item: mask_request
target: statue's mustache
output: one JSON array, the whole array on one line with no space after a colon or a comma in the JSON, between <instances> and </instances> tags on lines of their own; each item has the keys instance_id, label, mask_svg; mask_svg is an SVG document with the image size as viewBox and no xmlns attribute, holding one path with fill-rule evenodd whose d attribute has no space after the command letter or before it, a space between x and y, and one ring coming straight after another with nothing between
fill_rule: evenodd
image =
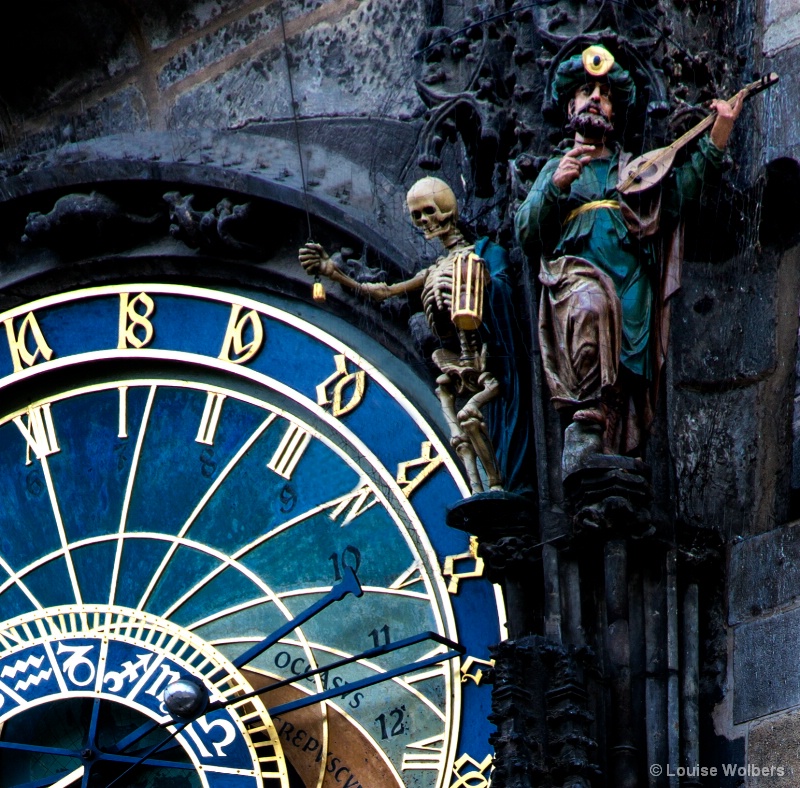
<instances>
[{"instance_id":1,"label":"statue's mustache","mask_svg":"<svg viewBox=\"0 0 800 788\"><path fill-rule=\"evenodd\" d=\"M598 106L594 105L590 105L581 109L581 110L573 115L569 122L568 126L571 130L580 132L589 131L598 131L606 133L611 133L614 129L613 124L609 116ZM593 108L597 112L589 112Z\"/></svg>"},{"instance_id":2,"label":"statue's mustache","mask_svg":"<svg viewBox=\"0 0 800 788\"><path fill-rule=\"evenodd\" d=\"M592 103L582 108L577 114L577 116L582 116L595 117L599 116L610 122L610 117L603 109L599 103ZM594 109L594 112L589 111Z\"/></svg>"}]
</instances>

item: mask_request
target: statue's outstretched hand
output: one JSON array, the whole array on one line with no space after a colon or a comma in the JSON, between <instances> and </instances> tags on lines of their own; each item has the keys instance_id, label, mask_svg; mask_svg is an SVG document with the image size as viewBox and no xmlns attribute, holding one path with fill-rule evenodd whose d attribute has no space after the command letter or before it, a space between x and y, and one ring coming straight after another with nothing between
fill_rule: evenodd
<instances>
[{"instance_id":1,"label":"statue's outstretched hand","mask_svg":"<svg viewBox=\"0 0 800 788\"><path fill-rule=\"evenodd\" d=\"M309 242L300 248L298 255L299 262L307 274L313 276L320 275L330 277L336 269L335 265L323 247L319 244Z\"/></svg>"},{"instance_id":2,"label":"statue's outstretched hand","mask_svg":"<svg viewBox=\"0 0 800 788\"><path fill-rule=\"evenodd\" d=\"M711 104L711 109L718 113L710 133L712 143L719 149L724 149L727 144L735 122L741 112L744 100L743 94L739 93L730 102L722 99L715 99Z\"/></svg>"},{"instance_id":3,"label":"statue's outstretched hand","mask_svg":"<svg viewBox=\"0 0 800 788\"><path fill-rule=\"evenodd\" d=\"M594 145L577 144L570 150L564 154L552 176L553 183L562 191L568 191L571 185L580 175L585 164L591 161L592 157L588 154L596 149Z\"/></svg>"}]
</instances>

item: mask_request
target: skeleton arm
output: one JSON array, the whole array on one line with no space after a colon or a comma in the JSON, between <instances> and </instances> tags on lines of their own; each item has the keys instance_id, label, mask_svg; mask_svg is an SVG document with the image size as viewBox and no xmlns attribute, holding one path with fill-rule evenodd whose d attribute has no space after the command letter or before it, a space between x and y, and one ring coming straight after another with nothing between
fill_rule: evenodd
<instances>
[{"instance_id":1,"label":"skeleton arm","mask_svg":"<svg viewBox=\"0 0 800 788\"><path fill-rule=\"evenodd\" d=\"M306 243L299 251L299 261L306 273L312 276L324 276L368 297L377 302L381 302L389 297L406 293L422 288L427 274L427 269L420 272L410 279L391 285L384 283L360 283L348 276L338 268L321 245L314 243Z\"/></svg>"}]
</instances>

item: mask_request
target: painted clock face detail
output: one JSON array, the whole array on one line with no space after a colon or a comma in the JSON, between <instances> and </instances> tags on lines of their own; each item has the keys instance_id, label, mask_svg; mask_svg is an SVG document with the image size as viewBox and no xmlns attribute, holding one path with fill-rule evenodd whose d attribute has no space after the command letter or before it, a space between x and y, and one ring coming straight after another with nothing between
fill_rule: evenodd
<instances>
[{"instance_id":1,"label":"painted clock face detail","mask_svg":"<svg viewBox=\"0 0 800 788\"><path fill-rule=\"evenodd\" d=\"M16 405L0 415L0 619L1 763L28 764L13 774L0 765L0 786L45 787L91 766L116 776L120 765L97 766L121 741L144 720L168 721L161 694L169 679L192 675L217 701L258 686L265 695L201 717L178 734L172 747L140 765L136 785L154 785L169 772L210 788L286 785L285 756L307 786L353 788L368 784L483 788L488 782L490 762L485 722L491 699L479 672L501 634L496 595L470 551L466 535L444 527L445 506L465 495L464 482L441 440L379 366L283 307L205 289L152 284L86 290L46 299L2 315L7 352L0 343L0 396ZM306 672L425 631L460 641L469 657L421 669L372 687L348 691L345 685L445 651L433 640L300 679ZM327 594L349 569L355 570L365 594L334 603L243 666L237 662L247 650ZM39 718L86 714L95 736L88 747L31 734ZM297 711L280 711L283 703L342 686L342 694ZM27 754L25 736L38 754L53 749L54 763ZM393 366L370 347L383 370ZM144 752L143 742L125 752Z\"/></svg>"},{"instance_id":2,"label":"painted clock face detail","mask_svg":"<svg viewBox=\"0 0 800 788\"><path fill-rule=\"evenodd\" d=\"M166 685L189 675L212 689L211 700L227 701L251 689L234 667L200 639L157 617L114 606L72 605L34 613L12 620L0 629L0 640L6 648L0 666L0 719L4 723L5 745L26 744L29 749L6 749L2 763L2 785L42 785L42 778L49 777L62 785L107 785L131 768L131 780L145 776L148 785L183 774L183 785L200 785L196 774L201 773L208 788L280 788L287 774L269 715L258 697L211 712L186 725L170 725L165 729L176 733L177 747L165 748L136 769L142 743L134 753L119 749L126 735L100 730L101 723L113 722L113 728L131 733L139 727L134 720L167 723L172 719L161 699ZM76 702L90 709L88 740L67 748L64 742L19 742L20 734L42 719L69 726L68 736L75 740ZM128 713L120 720L121 709Z\"/></svg>"}]
</instances>

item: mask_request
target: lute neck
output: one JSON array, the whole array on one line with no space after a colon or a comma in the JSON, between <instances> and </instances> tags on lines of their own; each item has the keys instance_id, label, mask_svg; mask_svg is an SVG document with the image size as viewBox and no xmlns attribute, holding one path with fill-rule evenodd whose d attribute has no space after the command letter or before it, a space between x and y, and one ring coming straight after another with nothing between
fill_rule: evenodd
<instances>
[{"instance_id":1,"label":"lute neck","mask_svg":"<svg viewBox=\"0 0 800 788\"><path fill-rule=\"evenodd\" d=\"M655 164L667 158L696 138L713 125L718 115L717 112L712 112L706 117L675 140L669 145L657 151L653 157L644 162L626 178L624 184L620 187L621 191L632 184L641 173ZM778 74L772 73L760 79L747 85L727 101L730 105L739 98L743 100L770 87L778 81Z\"/></svg>"}]
</instances>

